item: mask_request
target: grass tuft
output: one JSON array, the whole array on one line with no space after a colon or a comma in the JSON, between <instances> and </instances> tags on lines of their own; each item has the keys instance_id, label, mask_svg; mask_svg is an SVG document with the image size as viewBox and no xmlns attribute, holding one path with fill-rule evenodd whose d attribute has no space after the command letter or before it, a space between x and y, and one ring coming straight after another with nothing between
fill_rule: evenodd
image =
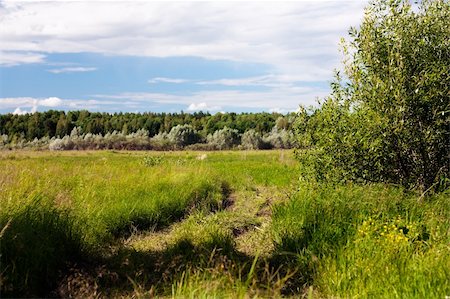
<instances>
[{"instance_id":1,"label":"grass tuft","mask_svg":"<svg viewBox=\"0 0 450 299\"><path fill-rule=\"evenodd\" d=\"M68 263L79 261L83 256L85 249L83 237L72 217L65 211L58 210L51 206L46 199L40 196L34 196L27 205L13 208L3 212L0 216L0 226L2 230L0 237L1 266L1 292L3 296L43 296L48 295L48 291L54 289L56 281L62 272L67 269Z\"/></svg>"}]
</instances>

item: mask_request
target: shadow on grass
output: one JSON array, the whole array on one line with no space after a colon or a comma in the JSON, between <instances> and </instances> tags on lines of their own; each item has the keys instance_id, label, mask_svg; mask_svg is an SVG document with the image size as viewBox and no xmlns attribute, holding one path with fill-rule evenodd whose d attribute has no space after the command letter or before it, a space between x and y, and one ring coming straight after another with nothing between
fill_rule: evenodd
<instances>
[{"instance_id":1,"label":"shadow on grass","mask_svg":"<svg viewBox=\"0 0 450 299\"><path fill-rule=\"evenodd\" d=\"M140 209L136 209L131 213L127 214L122 211L117 214L113 214L108 221L111 223L109 230L111 236L115 239L127 238L139 231L158 231L166 228L174 223L182 220L186 217L194 212L203 211L206 213L214 213L228 208L233 204L232 191L230 185L225 181L220 182L220 199L217 200L213 195L216 191L212 186L206 186L193 191L185 205L175 201L173 204L163 204L156 210L149 209L145 207Z\"/></svg>"},{"instance_id":2,"label":"shadow on grass","mask_svg":"<svg viewBox=\"0 0 450 299\"><path fill-rule=\"evenodd\" d=\"M31 203L0 214L0 251L1 255L0 288L0 297L111 297L126 294L136 294L136 290L143 290L151 295L171 295L172 286L180 280L183 274L189 271L217 270L226 273L231 281L248 288L250 281L253 288L270 289L277 283L280 292L288 294L300 292L300 287L309 280L301 273L307 273L296 268L296 261L292 256L280 255L265 259L248 256L236 250L232 234L212 234L206 241L195 245L189 240L183 239L162 251L138 251L118 244L113 251L107 249L112 243L103 243L94 249L87 244L80 226L69 212L57 208L43 198L36 197ZM213 212L227 207L231 192L229 186L222 185L222 203L207 205L208 211ZM138 229L156 224L144 217L139 219ZM129 234L128 228L119 231L119 239ZM192 208L199 209L200 205Z\"/></svg>"},{"instance_id":3,"label":"shadow on grass","mask_svg":"<svg viewBox=\"0 0 450 299\"><path fill-rule=\"evenodd\" d=\"M60 282L59 287L50 295L64 298L93 296L106 297L129 296L171 296L174 291L173 286L185 277L186 273L199 271L203 273L210 271L226 276L233 283L243 286L253 293L256 289L269 292L274 292L275 284L280 294L297 294L303 291L302 287L308 280L299 269L295 269L296 265L292 256L280 255L266 259L245 255L235 250L233 237L215 236L210 241L195 245L189 240L183 239L162 251L137 251L131 248L122 247L109 256L98 257L92 256L88 259L74 266ZM210 279L214 279L213 275Z\"/></svg>"},{"instance_id":4,"label":"shadow on grass","mask_svg":"<svg viewBox=\"0 0 450 299\"><path fill-rule=\"evenodd\" d=\"M47 295L49 290L53 289L62 272L68 270L68 264L84 259L84 241L81 233L73 224L73 220L67 212L57 210L53 207L41 201L40 197L36 197L31 204L19 207L9 213L1 214L0 221L0 297L19 297L42 296Z\"/></svg>"},{"instance_id":5,"label":"shadow on grass","mask_svg":"<svg viewBox=\"0 0 450 299\"><path fill-rule=\"evenodd\" d=\"M137 291L149 295L172 295L172 286L178 282L187 271L212 271L225 273L231 282L252 289L270 290L276 284L280 293L293 294L303 291L301 287L308 281L303 272L296 269L295 258L287 255L279 255L266 259L257 258L240 253L236 249L232 234L226 235L221 234L213 235L205 242L195 245L189 240L183 239L162 251L137 251L131 248L120 246L106 254L105 249L101 252L90 249L84 245L81 231L76 231L69 215L56 209L36 203L16 212L9 222L5 216L0 222L2 228L1 243L1 297L115 297L123 295L136 295Z\"/></svg>"}]
</instances>

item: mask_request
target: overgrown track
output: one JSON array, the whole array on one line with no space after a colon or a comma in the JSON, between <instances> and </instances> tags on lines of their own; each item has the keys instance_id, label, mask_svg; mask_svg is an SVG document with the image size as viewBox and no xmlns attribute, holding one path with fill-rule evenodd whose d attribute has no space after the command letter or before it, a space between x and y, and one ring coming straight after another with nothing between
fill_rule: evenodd
<instances>
[{"instance_id":1,"label":"overgrown track","mask_svg":"<svg viewBox=\"0 0 450 299\"><path fill-rule=\"evenodd\" d=\"M1 295L5 297L80 297L84 298L137 297L220 298L290 297L441 298L450 293L450 210L449 191L423 198L420 194L384 184L321 184L297 179L299 164L294 162L290 152L266 152L155 153L147 152L69 152L59 153L37 152L0 153L0 209Z\"/></svg>"},{"instance_id":2,"label":"overgrown track","mask_svg":"<svg viewBox=\"0 0 450 299\"><path fill-rule=\"evenodd\" d=\"M209 285L211 294L227 293L230 297L233 293L280 294L287 276L268 261L272 246L269 235L270 204L274 199L281 200L287 196L279 191L295 181L295 165L289 153L271 152L228 152L203 154L186 152L176 153L79 152L51 153L22 152L1 154L0 167L9 171L0 176L2 205L1 223L3 227L12 218L15 231L6 226L5 231L25 236L20 230L30 231L30 226L16 226L15 218L20 207L33 206L54 211L55 215L67 214L68 224L55 229L62 230L66 227L78 237L78 256L72 259L61 257L58 264L46 270L57 274L52 279L31 269L38 269L49 255L22 248L25 238L10 242L15 235L3 235L2 245L11 246L11 254L2 256L3 264L19 261L13 252L14 248L25 251L31 259L23 264L23 270L31 277L44 277L46 284L33 285L22 279L24 273L9 266L1 277L6 283L2 285L2 293L21 296L37 295L41 296L84 297L136 296L140 295L183 296L191 293L190 287L193 283ZM49 239L41 245L55 253L61 250L56 240ZM45 230L33 235L38 239L46 235ZM31 225L36 216L31 216ZM32 259L39 256L43 259Z\"/></svg>"}]
</instances>

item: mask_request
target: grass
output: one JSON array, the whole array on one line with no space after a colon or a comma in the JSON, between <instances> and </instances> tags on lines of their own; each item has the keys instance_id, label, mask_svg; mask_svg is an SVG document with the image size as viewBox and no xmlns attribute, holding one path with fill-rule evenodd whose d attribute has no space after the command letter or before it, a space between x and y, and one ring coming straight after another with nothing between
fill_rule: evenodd
<instances>
[{"instance_id":1,"label":"grass","mask_svg":"<svg viewBox=\"0 0 450 299\"><path fill-rule=\"evenodd\" d=\"M3 210L0 216L1 240L0 244L2 277L1 281L2 295L7 296L28 296L45 295L48 290L55 287L58 276L58 271L65 271L69 262L80 260L83 253L83 236L74 224L72 219L66 211L58 210L46 203L42 198L34 197L28 205L15 207L8 210Z\"/></svg>"},{"instance_id":2,"label":"grass","mask_svg":"<svg viewBox=\"0 0 450 299\"><path fill-rule=\"evenodd\" d=\"M341 297L350 298L442 298L450 294L450 192L424 198L396 187L384 185L319 185L298 180L299 166L290 151L192 152L97 152L0 152L0 220L1 296L27 297L32 296L83 297L244 298L308 297L313 298Z\"/></svg>"},{"instance_id":3,"label":"grass","mask_svg":"<svg viewBox=\"0 0 450 299\"><path fill-rule=\"evenodd\" d=\"M321 297L404 298L442 298L450 293L450 215L450 206L449 193L444 193L422 200L416 194L404 192L400 189L383 185L310 186L304 185L289 202L275 209L273 219L274 240L278 252L292 252L297 254L297 264L305 275L304 282L316 289Z\"/></svg>"},{"instance_id":4,"label":"grass","mask_svg":"<svg viewBox=\"0 0 450 299\"><path fill-rule=\"evenodd\" d=\"M254 193L259 187L287 188L295 182L296 166L290 153L281 151L267 152L232 152L208 153L188 152L166 153L144 152L66 152L60 153L38 152L4 152L0 154L0 224L5 232L1 237L2 267L2 294L18 296L47 296L57 292L67 294L67 289L60 283L80 285L87 283L75 282L74 277L80 277L79 271L92 272L80 276L98 276L96 267L107 267L120 277L119 289L113 292L136 292L140 288L152 286L164 294L173 293L164 286L176 284L178 270L184 273L196 273L210 258L211 251L215 250L233 264L240 265L247 264L254 257L247 257L236 251L233 230L246 229L260 223L256 216L252 215L265 200L250 201L251 213L225 211L229 206L236 203L230 192ZM154 251L152 245L142 241L139 249L126 245L132 240L147 233L151 235L168 229L173 224L178 227L170 237L173 241L164 245L162 251ZM182 256L168 279L150 277L152 272L164 272L160 265L165 264L175 255ZM100 287L99 292L108 293L113 282L107 280L97 281L91 279L90 291ZM138 265L124 268L120 265L126 260L136 263L142 260L147 267L136 277ZM67 270L75 265L93 265L70 274ZM77 254L65 254L66 248L73 248ZM42 267L53 276L42 275ZM129 279L140 286L136 289L131 283ZM186 254L186 245L193 254ZM25 261L19 256L30 256ZM47 259L55 262L46 264Z\"/></svg>"}]
</instances>

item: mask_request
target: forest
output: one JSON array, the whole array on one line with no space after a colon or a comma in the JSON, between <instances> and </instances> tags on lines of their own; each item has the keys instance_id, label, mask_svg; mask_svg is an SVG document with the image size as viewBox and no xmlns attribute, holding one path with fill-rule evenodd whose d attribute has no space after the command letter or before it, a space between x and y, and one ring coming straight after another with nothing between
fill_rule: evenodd
<instances>
[{"instance_id":1,"label":"forest","mask_svg":"<svg viewBox=\"0 0 450 299\"><path fill-rule=\"evenodd\" d=\"M183 113L120 113L116 114L100 113L91 113L87 111L51 111L21 115L6 114L0 116L0 148L7 149L40 149L63 150L111 149L128 150L174 150L186 148L193 150L219 150L236 148L251 149L292 148L297 144L293 133L293 124L296 117L295 113L284 115L277 113L218 113L213 115L201 112L191 114Z\"/></svg>"},{"instance_id":2,"label":"forest","mask_svg":"<svg viewBox=\"0 0 450 299\"><path fill-rule=\"evenodd\" d=\"M6 114L0 115L0 135L7 135L11 139L23 138L27 141L44 137L63 137L70 134L74 127L79 127L83 133L100 134L104 135L113 131L122 132L126 135L142 129L148 131L149 137L164 132L169 132L174 126L187 124L191 125L194 130L202 132L205 136L225 127L236 129L240 134L252 129L260 133L267 133L276 125L281 129L291 129L295 113L284 115L277 113L217 113L213 115L206 112L182 113L106 113L83 111L60 111L50 110L45 112L39 112L22 115Z\"/></svg>"}]
</instances>

